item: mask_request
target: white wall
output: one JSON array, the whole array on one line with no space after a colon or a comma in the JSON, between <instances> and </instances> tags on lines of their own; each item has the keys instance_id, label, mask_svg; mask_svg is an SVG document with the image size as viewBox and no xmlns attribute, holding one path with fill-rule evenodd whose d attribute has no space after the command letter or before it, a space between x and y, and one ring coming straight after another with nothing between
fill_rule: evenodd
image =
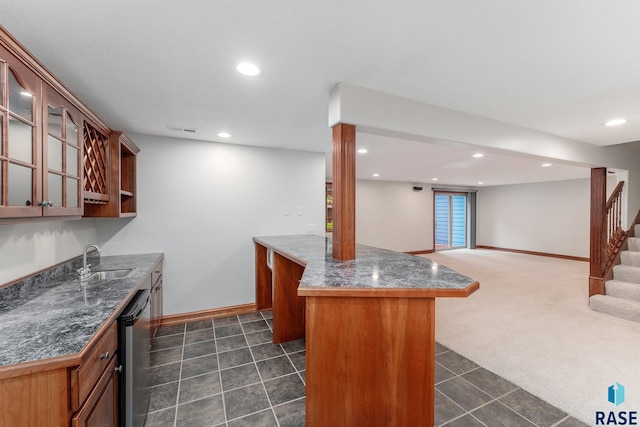
<instances>
[{"instance_id":1,"label":"white wall","mask_svg":"<svg viewBox=\"0 0 640 427\"><path fill-rule=\"evenodd\" d=\"M589 257L589 199L590 183L588 179L489 187L481 188L477 196L477 244L482 245L582 257ZM358 243L399 251L412 251L433 249L433 193L428 185L423 185L423 192L413 192L411 183L365 180L358 180L356 186L356 238ZM612 190L616 183L614 177L609 184Z\"/></svg>"},{"instance_id":2,"label":"white wall","mask_svg":"<svg viewBox=\"0 0 640 427\"><path fill-rule=\"evenodd\" d=\"M423 185L423 190L419 192L414 192L412 183L366 180L358 180L356 184L356 237L357 243L398 251L416 251L433 249L433 194L429 185Z\"/></svg>"},{"instance_id":3,"label":"white wall","mask_svg":"<svg viewBox=\"0 0 640 427\"><path fill-rule=\"evenodd\" d=\"M254 252L252 236L307 233L307 224L313 224L317 235L324 233L324 185L325 175L324 154L271 149L139 135L131 135L132 140L141 148L138 158L138 216L133 219L98 219L98 240L106 254L164 252L164 314L182 313L254 302ZM291 209L291 216L283 215L285 205ZM297 215L297 207L302 207L302 216Z\"/></svg>"},{"instance_id":4,"label":"white wall","mask_svg":"<svg viewBox=\"0 0 640 427\"><path fill-rule=\"evenodd\" d=\"M96 242L96 223L94 219L36 222L13 224L0 224L0 285L33 274L33 273L82 254L83 248L86 244Z\"/></svg>"},{"instance_id":5,"label":"white wall","mask_svg":"<svg viewBox=\"0 0 640 427\"><path fill-rule=\"evenodd\" d=\"M574 180L490 187L482 188L477 194L477 244L512 249L524 250L581 257L589 257L589 237L590 183L589 179Z\"/></svg>"}]
</instances>

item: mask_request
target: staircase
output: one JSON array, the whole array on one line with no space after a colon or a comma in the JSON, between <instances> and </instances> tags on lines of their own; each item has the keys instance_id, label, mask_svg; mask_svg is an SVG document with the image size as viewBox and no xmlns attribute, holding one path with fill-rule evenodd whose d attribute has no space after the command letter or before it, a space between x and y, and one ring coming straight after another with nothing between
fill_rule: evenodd
<instances>
[{"instance_id":1,"label":"staircase","mask_svg":"<svg viewBox=\"0 0 640 427\"><path fill-rule=\"evenodd\" d=\"M605 295L597 294L590 297L590 308L595 311L633 321L640 323L640 237L629 237L627 241L628 245L628 250L621 251L620 258L621 264L613 266L613 279L605 281ZM640 236L640 225L634 225L634 232L635 236Z\"/></svg>"}]
</instances>

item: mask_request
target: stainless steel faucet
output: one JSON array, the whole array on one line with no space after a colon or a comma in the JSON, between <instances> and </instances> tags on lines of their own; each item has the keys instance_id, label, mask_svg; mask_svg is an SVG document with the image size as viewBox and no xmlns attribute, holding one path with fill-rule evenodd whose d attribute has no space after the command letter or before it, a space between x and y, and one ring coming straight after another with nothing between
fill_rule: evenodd
<instances>
[{"instance_id":1,"label":"stainless steel faucet","mask_svg":"<svg viewBox=\"0 0 640 427\"><path fill-rule=\"evenodd\" d=\"M79 274L80 280L84 280L88 278L91 274L90 268L91 264L87 264L87 256L89 249L93 247L97 250L99 254L101 254L101 250L97 244L89 244L84 247L83 254L83 267L78 270Z\"/></svg>"}]
</instances>

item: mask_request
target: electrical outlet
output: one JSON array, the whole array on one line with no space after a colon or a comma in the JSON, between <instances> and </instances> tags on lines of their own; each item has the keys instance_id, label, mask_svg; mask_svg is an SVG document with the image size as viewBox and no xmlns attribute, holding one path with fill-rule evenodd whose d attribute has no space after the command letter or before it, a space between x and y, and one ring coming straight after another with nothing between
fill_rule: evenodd
<instances>
[{"instance_id":1,"label":"electrical outlet","mask_svg":"<svg viewBox=\"0 0 640 427\"><path fill-rule=\"evenodd\" d=\"M303 207L297 207L297 208L296 212L297 216L302 216L303 214Z\"/></svg>"},{"instance_id":2,"label":"electrical outlet","mask_svg":"<svg viewBox=\"0 0 640 427\"><path fill-rule=\"evenodd\" d=\"M284 209L284 215L287 216L291 215L291 210L289 206L285 206Z\"/></svg>"},{"instance_id":3,"label":"electrical outlet","mask_svg":"<svg viewBox=\"0 0 640 427\"><path fill-rule=\"evenodd\" d=\"M307 233L311 234L315 233L315 228L314 224L307 224Z\"/></svg>"}]
</instances>

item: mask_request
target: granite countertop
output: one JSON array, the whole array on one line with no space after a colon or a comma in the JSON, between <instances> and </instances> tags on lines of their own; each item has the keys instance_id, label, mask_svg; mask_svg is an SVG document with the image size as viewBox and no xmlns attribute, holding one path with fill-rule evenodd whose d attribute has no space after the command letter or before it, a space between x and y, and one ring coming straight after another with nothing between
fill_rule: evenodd
<instances>
[{"instance_id":1,"label":"granite countertop","mask_svg":"<svg viewBox=\"0 0 640 427\"><path fill-rule=\"evenodd\" d=\"M70 272L53 279L20 288L19 291L6 290L0 296L0 367L79 353L107 320L113 316L116 310L123 309L125 300L136 290L142 286L144 277L149 275L153 266L164 256L161 254L143 254L139 255L102 256L99 264L90 266L92 271L138 268L130 278L107 281L99 281L83 285L76 278L78 273Z\"/></svg>"},{"instance_id":2,"label":"granite countertop","mask_svg":"<svg viewBox=\"0 0 640 427\"><path fill-rule=\"evenodd\" d=\"M475 280L426 258L364 245L356 245L356 259L343 261L332 258L332 238L316 235L254 237L254 241L267 247L299 264L306 265L299 287L299 295L310 295L323 290L345 291L352 290L354 295L363 290L382 290L410 295L415 289L416 296L435 296L464 297L478 289L479 285Z\"/></svg>"}]
</instances>

